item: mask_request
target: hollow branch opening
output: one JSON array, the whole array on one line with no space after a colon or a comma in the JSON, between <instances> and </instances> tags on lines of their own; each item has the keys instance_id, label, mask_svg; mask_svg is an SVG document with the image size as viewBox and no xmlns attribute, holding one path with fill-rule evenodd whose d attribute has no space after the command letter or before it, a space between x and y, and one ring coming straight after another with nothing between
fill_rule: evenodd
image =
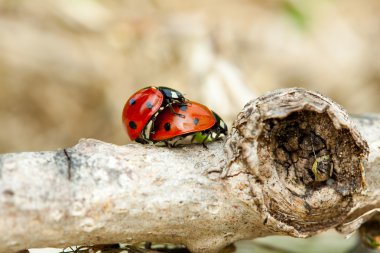
<instances>
[{"instance_id":1,"label":"hollow branch opening","mask_svg":"<svg viewBox=\"0 0 380 253\"><path fill-rule=\"evenodd\" d=\"M288 229L288 234L299 236L309 236L321 231L335 227L344 220L354 206L353 196L362 192L364 185L362 160L366 159L368 148L367 143L363 140L345 111L334 102L318 93L297 88L279 90L261 97L248 104L241 113L232 130L231 138L226 144L226 153L230 160L227 173L232 177L242 171L247 174L253 183L251 196L268 215L267 224L275 230L286 225ZM241 156L241 161L235 158Z\"/></svg>"},{"instance_id":2,"label":"hollow branch opening","mask_svg":"<svg viewBox=\"0 0 380 253\"><path fill-rule=\"evenodd\" d=\"M259 140L260 148L271 153L275 167L280 179L287 187L291 191L296 195L306 197L312 194L311 190L316 190L326 186L333 187L338 192L344 196L361 190L362 186L362 179L356 175L360 175L361 160L360 158L361 150L350 136L350 132L346 129L335 129L330 119L326 113L320 113L309 111L302 111L300 112L294 112L284 119L269 119L265 121L264 131Z\"/></svg>"},{"instance_id":3,"label":"hollow branch opening","mask_svg":"<svg viewBox=\"0 0 380 253\"><path fill-rule=\"evenodd\" d=\"M357 145L347 129L336 129L328 114L305 110L292 113L284 119L273 118L265 120L263 130L258 140L258 155L270 162L268 166L276 168L278 179L282 182L283 188L278 195L271 190L266 193L269 211L274 217L302 231L316 230L334 224L348 213L352 206L351 194L362 190L361 165L361 149ZM327 205L332 201L337 201L338 205ZM294 209L296 203L301 204ZM289 205L294 206L289 209ZM315 197L319 195L324 197Z\"/></svg>"}]
</instances>

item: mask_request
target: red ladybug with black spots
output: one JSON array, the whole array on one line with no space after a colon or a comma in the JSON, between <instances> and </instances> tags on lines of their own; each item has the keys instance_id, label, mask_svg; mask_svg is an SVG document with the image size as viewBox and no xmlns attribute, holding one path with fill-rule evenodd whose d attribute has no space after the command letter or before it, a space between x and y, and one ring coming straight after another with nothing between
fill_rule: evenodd
<instances>
[{"instance_id":1,"label":"red ladybug with black spots","mask_svg":"<svg viewBox=\"0 0 380 253\"><path fill-rule=\"evenodd\" d=\"M167 146L175 146L180 144L197 143L202 143L205 147L205 143L219 139L227 135L228 129L224 121L214 112L202 104L185 99L181 93L173 89L166 87L155 87L151 86L138 91L129 98L124 107L122 119L130 139L144 144L148 143L163 144Z\"/></svg>"},{"instance_id":2,"label":"red ladybug with black spots","mask_svg":"<svg viewBox=\"0 0 380 253\"><path fill-rule=\"evenodd\" d=\"M184 104L173 104L173 109L176 114L174 114L167 108L163 109L156 117L148 139L154 143L163 143L167 146L176 146L180 144L197 143L202 143L206 148L205 143L217 140L227 135L228 131L227 125L225 123L218 115L207 107L199 103L192 101L188 101ZM183 117L178 117L177 113L185 116Z\"/></svg>"},{"instance_id":3,"label":"red ladybug with black spots","mask_svg":"<svg viewBox=\"0 0 380 253\"><path fill-rule=\"evenodd\" d=\"M187 101L181 93L171 88L160 86L159 87L149 86L138 91L131 96L127 101L124 107L122 115L122 120L130 139L142 143L147 143L148 141L144 134L143 129L144 131L150 122L154 122L154 119L158 112L167 107L175 114L172 105L177 104L183 104ZM184 115L177 114L180 118Z\"/></svg>"}]
</instances>

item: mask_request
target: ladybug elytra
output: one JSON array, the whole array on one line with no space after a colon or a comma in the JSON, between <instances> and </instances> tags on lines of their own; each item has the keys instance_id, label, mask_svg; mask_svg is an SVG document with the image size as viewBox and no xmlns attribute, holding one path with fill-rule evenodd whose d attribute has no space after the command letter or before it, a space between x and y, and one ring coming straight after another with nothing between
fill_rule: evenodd
<instances>
[{"instance_id":1,"label":"ladybug elytra","mask_svg":"<svg viewBox=\"0 0 380 253\"><path fill-rule=\"evenodd\" d=\"M199 103L187 100L181 93L173 89L166 87L157 87L151 86L140 90L135 93L129 98L124 107L122 117L124 125L131 140L145 144L147 143L164 144L167 146L175 146L179 144L198 143L202 143L205 147L205 143L216 140L228 134L228 128L224 121L214 112L207 107Z\"/></svg>"},{"instance_id":2,"label":"ladybug elytra","mask_svg":"<svg viewBox=\"0 0 380 253\"><path fill-rule=\"evenodd\" d=\"M223 136L227 135L228 129L224 121L214 112L202 104L193 101L189 101L182 105L175 104L173 107L174 112L184 115L186 117L179 117L171 112L167 107L159 113L154 121L152 131L149 138L153 143L163 142L167 145L175 146L180 143L204 143L216 140Z\"/></svg>"},{"instance_id":3,"label":"ladybug elytra","mask_svg":"<svg viewBox=\"0 0 380 253\"><path fill-rule=\"evenodd\" d=\"M143 131L146 126L154 117L157 112L167 107L172 108L172 104L178 103L180 104L185 102L186 100L183 95L179 92L173 89L166 87L161 86L157 87L151 86L142 89L133 94L127 101L124 107L122 115L122 120L130 139L145 143L146 141L144 137Z\"/></svg>"}]
</instances>

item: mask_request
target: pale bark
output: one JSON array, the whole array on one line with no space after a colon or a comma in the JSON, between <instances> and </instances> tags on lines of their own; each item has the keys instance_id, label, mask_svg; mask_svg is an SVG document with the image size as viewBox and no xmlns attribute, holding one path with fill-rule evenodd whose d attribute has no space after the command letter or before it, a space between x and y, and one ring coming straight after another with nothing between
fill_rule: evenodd
<instances>
[{"instance_id":1,"label":"pale bark","mask_svg":"<svg viewBox=\"0 0 380 253\"><path fill-rule=\"evenodd\" d=\"M0 156L0 252L10 252L33 247L62 247L74 245L145 241L178 243L185 245L194 252L214 252L238 240L279 234L300 237L307 237L331 228L347 233L354 231L380 207L380 177L377 172L380 165L380 117L371 115L354 118L355 125L340 106L317 93L298 89L288 89L273 92L248 103L236 120L226 142L208 143L208 150L199 145L171 148L137 144L118 146L91 139L81 140L75 147L56 151L4 154ZM319 145L328 151L335 171L330 179L316 183L310 170L317 155L307 156L311 142L314 154ZM366 187L362 169L363 165L366 173ZM300 134L296 139L289 133Z\"/></svg>"}]
</instances>

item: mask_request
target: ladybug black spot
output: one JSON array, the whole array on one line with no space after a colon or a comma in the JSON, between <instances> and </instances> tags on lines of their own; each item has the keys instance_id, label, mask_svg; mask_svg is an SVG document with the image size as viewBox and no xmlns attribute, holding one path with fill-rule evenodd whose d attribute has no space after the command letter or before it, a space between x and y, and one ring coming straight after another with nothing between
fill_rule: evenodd
<instances>
[{"instance_id":1,"label":"ladybug black spot","mask_svg":"<svg viewBox=\"0 0 380 253\"><path fill-rule=\"evenodd\" d=\"M199 121L199 119L198 118L194 118L194 120L193 121L195 125L198 125Z\"/></svg>"},{"instance_id":2,"label":"ladybug black spot","mask_svg":"<svg viewBox=\"0 0 380 253\"><path fill-rule=\"evenodd\" d=\"M188 105L182 105L180 108L181 111L186 111L188 109L187 106Z\"/></svg>"},{"instance_id":3,"label":"ladybug black spot","mask_svg":"<svg viewBox=\"0 0 380 253\"><path fill-rule=\"evenodd\" d=\"M134 105L136 103L136 99L132 98L131 98L129 102L130 105Z\"/></svg>"},{"instance_id":4,"label":"ladybug black spot","mask_svg":"<svg viewBox=\"0 0 380 253\"><path fill-rule=\"evenodd\" d=\"M129 123L129 127L133 129L136 129L137 127L136 123L134 121L130 121Z\"/></svg>"},{"instance_id":5,"label":"ladybug black spot","mask_svg":"<svg viewBox=\"0 0 380 253\"><path fill-rule=\"evenodd\" d=\"M168 123L165 123L164 127L165 131L170 131L170 127L171 127L170 123L166 122Z\"/></svg>"},{"instance_id":6,"label":"ladybug black spot","mask_svg":"<svg viewBox=\"0 0 380 253\"><path fill-rule=\"evenodd\" d=\"M148 101L146 104L146 106L150 109L152 109L153 106L151 102Z\"/></svg>"}]
</instances>

